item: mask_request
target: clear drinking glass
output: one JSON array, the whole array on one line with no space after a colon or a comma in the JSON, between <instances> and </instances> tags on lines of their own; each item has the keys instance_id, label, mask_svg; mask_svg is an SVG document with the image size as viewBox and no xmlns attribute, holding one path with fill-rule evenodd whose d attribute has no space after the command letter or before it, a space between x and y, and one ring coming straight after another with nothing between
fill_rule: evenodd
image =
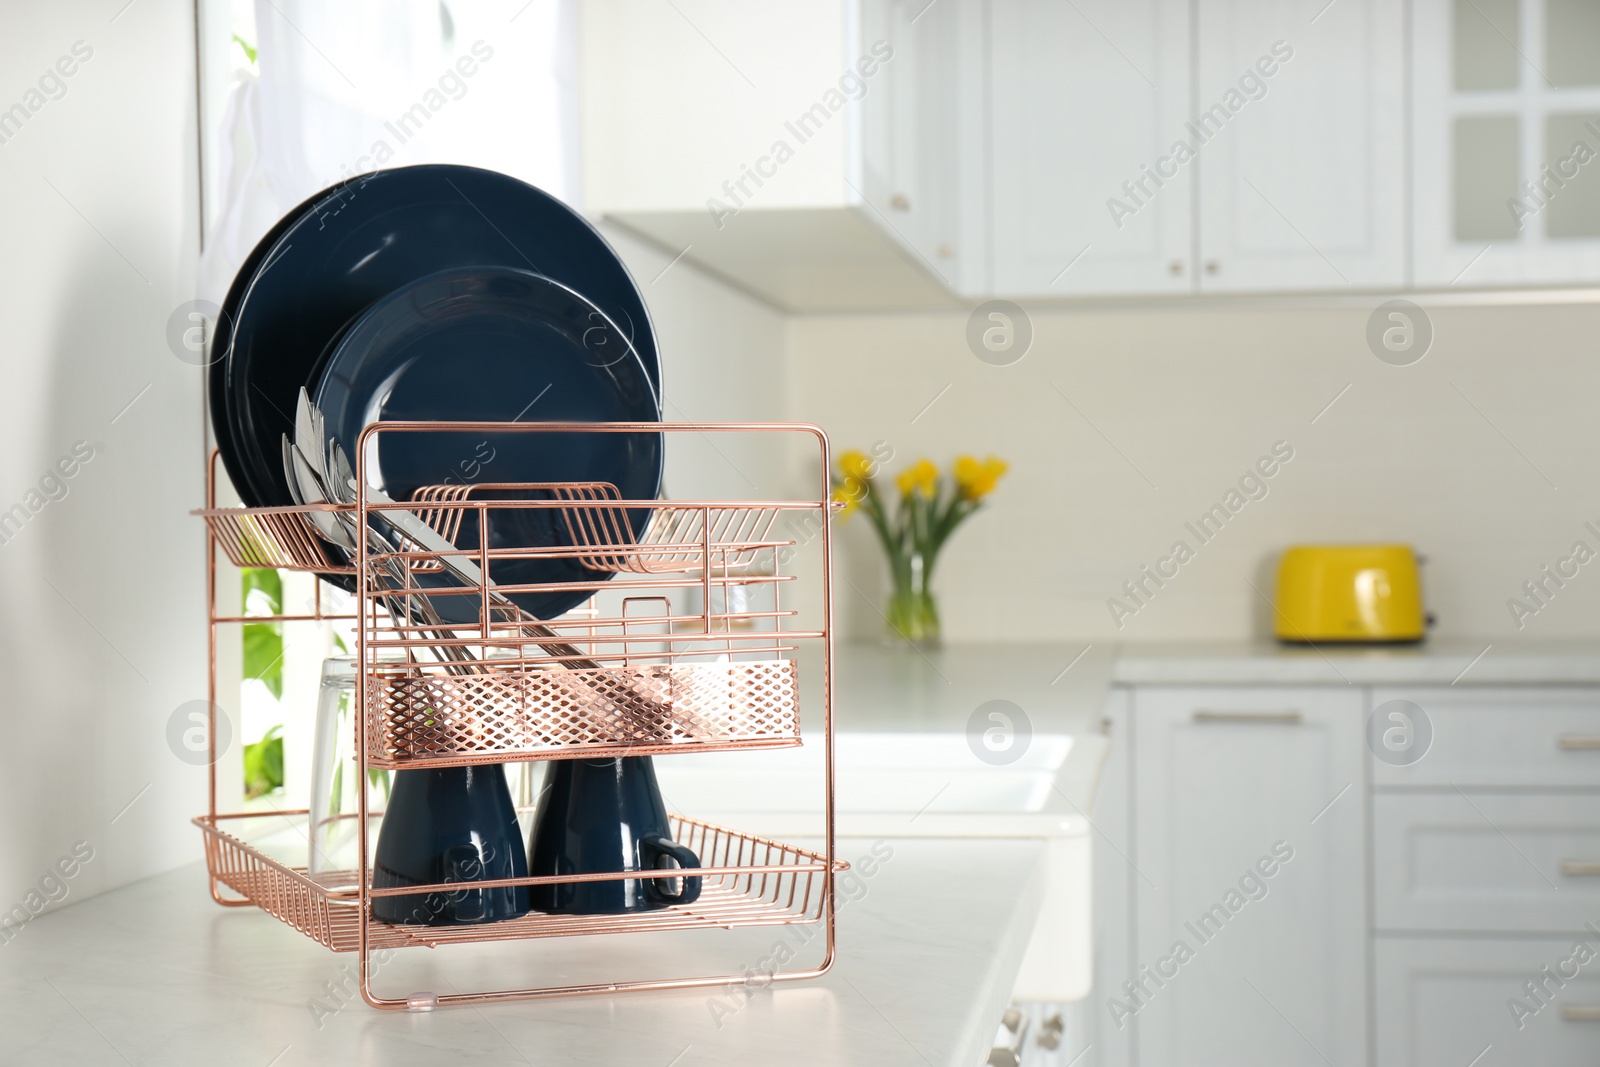
<instances>
[{"instance_id":1,"label":"clear drinking glass","mask_svg":"<svg viewBox=\"0 0 1600 1067\"><path fill-rule=\"evenodd\" d=\"M313 741L308 872L320 882L339 873L352 873L358 867L360 765L355 747L355 659L351 657L330 657L323 662ZM370 770L368 774L369 850L376 839L378 817L385 807L391 782L389 770Z\"/></svg>"}]
</instances>

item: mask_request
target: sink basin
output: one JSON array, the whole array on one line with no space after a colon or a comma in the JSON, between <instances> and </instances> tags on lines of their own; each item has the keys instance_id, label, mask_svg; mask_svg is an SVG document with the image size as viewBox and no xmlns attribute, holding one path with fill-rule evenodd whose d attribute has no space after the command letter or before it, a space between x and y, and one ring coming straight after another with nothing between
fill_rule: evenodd
<instances>
[{"instance_id":1,"label":"sink basin","mask_svg":"<svg viewBox=\"0 0 1600 1067\"><path fill-rule=\"evenodd\" d=\"M981 761L969 746L966 734L845 733L837 736L835 745L836 797L839 812L884 813L1027 813L1040 811L1050 798L1054 781L1073 747L1071 735L1035 735L1023 755L1013 763L997 767ZM773 751L683 755L657 760L657 771L668 806L683 811L709 810L782 813L819 811L822 806L822 745L814 743L798 748Z\"/></svg>"}]
</instances>

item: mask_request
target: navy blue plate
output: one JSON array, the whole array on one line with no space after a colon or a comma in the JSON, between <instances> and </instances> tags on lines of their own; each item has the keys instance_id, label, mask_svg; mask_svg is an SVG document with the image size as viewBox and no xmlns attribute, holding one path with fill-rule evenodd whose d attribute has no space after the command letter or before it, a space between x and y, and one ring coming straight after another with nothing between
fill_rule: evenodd
<instances>
[{"instance_id":1,"label":"navy blue plate","mask_svg":"<svg viewBox=\"0 0 1600 1067\"><path fill-rule=\"evenodd\" d=\"M234 338L233 325L250 284L283 233L345 183L330 189L322 190L284 215L255 246L236 273L219 311L212 335L207 367L209 405L214 434L224 466L242 499L250 506L256 498L244 477L241 446L235 436L233 421L227 416L228 407L226 363Z\"/></svg>"},{"instance_id":2,"label":"navy blue plate","mask_svg":"<svg viewBox=\"0 0 1600 1067\"><path fill-rule=\"evenodd\" d=\"M615 253L587 221L558 200L523 182L491 171L451 165L426 165L375 172L346 180L300 208L262 241L236 279L214 342L223 354L212 366L213 417L224 464L246 506L284 506L293 503L282 466L280 437L291 430L298 389L313 388L339 333L376 301L421 277L454 267L497 266L527 269L561 282L585 296L618 327L622 339L630 342L653 388L659 389L659 361L650 321L636 285Z\"/></svg>"},{"instance_id":3,"label":"navy blue plate","mask_svg":"<svg viewBox=\"0 0 1600 1067\"><path fill-rule=\"evenodd\" d=\"M657 422L660 410L652 381L619 328L580 293L541 275L509 267L476 267L443 271L412 283L377 302L345 332L329 359L314 397L331 434L357 464L357 441L367 424L383 421L584 422ZM607 482L619 488L623 499L654 500L660 489L663 435L656 431L632 433L380 433L369 442L365 478L396 500L407 500L419 487L444 484ZM499 509L490 515L490 547L512 549L572 545L571 534L555 509ZM592 582L610 577L570 558L496 560L490 577L498 583ZM513 594L511 599L536 618L555 618L588 599L588 591L541 591ZM433 601L446 622L475 622L480 606L476 596L440 596ZM455 542L464 549L480 544L476 516L468 512ZM635 536L642 536L651 511L643 507L627 512ZM446 574L417 576L426 588L460 587ZM486 491L483 497L505 499L506 492Z\"/></svg>"}]
</instances>

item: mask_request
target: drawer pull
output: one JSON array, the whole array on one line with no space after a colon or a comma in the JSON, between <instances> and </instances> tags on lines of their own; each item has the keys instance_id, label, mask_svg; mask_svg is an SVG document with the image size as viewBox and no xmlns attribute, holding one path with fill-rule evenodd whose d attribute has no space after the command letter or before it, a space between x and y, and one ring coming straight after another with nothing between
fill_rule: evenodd
<instances>
[{"instance_id":1,"label":"drawer pull","mask_svg":"<svg viewBox=\"0 0 1600 1067\"><path fill-rule=\"evenodd\" d=\"M1262 724L1299 725L1303 723L1303 713L1297 710L1269 711L1229 710L1215 710L1201 709L1194 712L1193 721L1198 724Z\"/></svg>"},{"instance_id":2,"label":"drawer pull","mask_svg":"<svg viewBox=\"0 0 1600 1067\"><path fill-rule=\"evenodd\" d=\"M1561 735L1558 740L1559 749L1570 751L1585 750L1600 750L1600 735Z\"/></svg>"},{"instance_id":3,"label":"drawer pull","mask_svg":"<svg viewBox=\"0 0 1600 1067\"><path fill-rule=\"evenodd\" d=\"M1577 1021L1600 1022L1600 1005L1567 1005L1562 1007L1562 1018L1567 1021Z\"/></svg>"},{"instance_id":4,"label":"drawer pull","mask_svg":"<svg viewBox=\"0 0 1600 1067\"><path fill-rule=\"evenodd\" d=\"M1564 860L1560 865L1560 873L1564 876L1572 877L1585 876L1600 876L1600 860Z\"/></svg>"}]
</instances>

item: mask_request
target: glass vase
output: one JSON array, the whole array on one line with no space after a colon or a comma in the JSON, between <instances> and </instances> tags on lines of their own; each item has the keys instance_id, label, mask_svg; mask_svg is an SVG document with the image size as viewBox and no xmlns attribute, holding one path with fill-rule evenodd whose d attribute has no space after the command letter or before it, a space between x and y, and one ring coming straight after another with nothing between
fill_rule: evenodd
<instances>
[{"instance_id":1,"label":"glass vase","mask_svg":"<svg viewBox=\"0 0 1600 1067\"><path fill-rule=\"evenodd\" d=\"M941 633L937 601L929 586L929 570L922 555L915 552L903 561L894 561L892 568L893 587L886 610L887 636L893 643L906 643L927 647L936 646L940 643Z\"/></svg>"}]
</instances>

